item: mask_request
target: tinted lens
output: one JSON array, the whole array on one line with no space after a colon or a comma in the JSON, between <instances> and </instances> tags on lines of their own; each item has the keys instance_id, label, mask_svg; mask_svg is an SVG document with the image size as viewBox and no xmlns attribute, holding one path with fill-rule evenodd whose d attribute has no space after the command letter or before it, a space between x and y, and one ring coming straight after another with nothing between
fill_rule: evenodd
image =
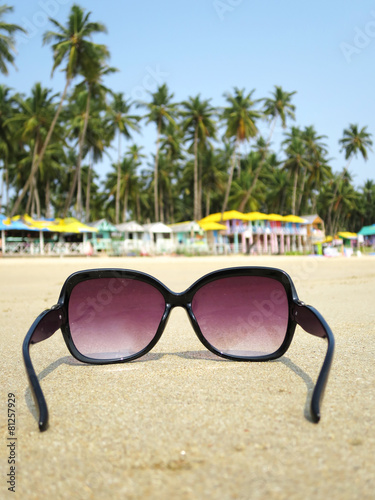
<instances>
[{"instance_id":1,"label":"tinted lens","mask_svg":"<svg viewBox=\"0 0 375 500\"><path fill-rule=\"evenodd\" d=\"M278 281L268 277L246 276L219 279L207 284L199 289L194 296L192 303L192 308L203 335L211 345L224 354L243 357L252 357L268 355L278 350L284 341L287 330L288 320L288 299L284 286Z\"/></svg>"},{"instance_id":2,"label":"tinted lens","mask_svg":"<svg viewBox=\"0 0 375 500\"><path fill-rule=\"evenodd\" d=\"M96 359L117 359L131 356L143 350L151 341L156 333L165 309L165 302L162 294L153 286L143 282L131 279L113 278L101 278L80 282L74 288L70 296L68 310L70 330L74 344L79 352L88 357Z\"/></svg>"}]
</instances>

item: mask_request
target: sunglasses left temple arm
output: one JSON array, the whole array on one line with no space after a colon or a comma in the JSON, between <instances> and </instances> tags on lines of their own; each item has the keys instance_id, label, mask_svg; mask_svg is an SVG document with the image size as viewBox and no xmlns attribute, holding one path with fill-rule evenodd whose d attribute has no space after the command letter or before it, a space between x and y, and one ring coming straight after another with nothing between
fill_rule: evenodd
<instances>
[{"instance_id":1,"label":"sunglasses left temple arm","mask_svg":"<svg viewBox=\"0 0 375 500\"><path fill-rule=\"evenodd\" d=\"M46 430L48 423L48 408L38 379L31 361L30 352L30 345L38 343L51 337L61 326L63 322L63 311L61 305L55 305L50 309L45 311L38 316L30 328L23 342L23 359L31 390L36 406L38 407L39 417L38 423L40 432Z\"/></svg>"},{"instance_id":2,"label":"sunglasses left temple arm","mask_svg":"<svg viewBox=\"0 0 375 500\"><path fill-rule=\"evenodd\" d=\"M320 419L320 408L329 374L332 362L335 342L333 334L329 326L322 316L314 307L307 305L300 301L296 301L294 309L294 319L306 332L318 337L327 339L328 343L326 355L316 383L314 389L311 402L311 416L314 422L318 423Z\"/></svg>"}]
</instances>

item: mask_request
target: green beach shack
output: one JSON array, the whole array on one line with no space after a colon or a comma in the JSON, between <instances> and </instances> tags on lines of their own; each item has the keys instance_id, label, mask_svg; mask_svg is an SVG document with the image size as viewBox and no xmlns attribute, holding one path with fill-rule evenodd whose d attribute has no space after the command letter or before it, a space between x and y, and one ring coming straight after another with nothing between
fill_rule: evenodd
<instances>
[{"instance_id":1,"label":"green beach shack","mask_svg":"<svg viewBox=\"0 0 375 500\"><path fill-rule=\"evenodd\" d=\"M118 230L115 225L114 225L105 219L101 219L88 224L88 225L97 229L97 233L93 233L92 237L90 240L95 252L102 252L111 253L113 250L113 238L118 232Z\"/></svg>"}]
</instances>

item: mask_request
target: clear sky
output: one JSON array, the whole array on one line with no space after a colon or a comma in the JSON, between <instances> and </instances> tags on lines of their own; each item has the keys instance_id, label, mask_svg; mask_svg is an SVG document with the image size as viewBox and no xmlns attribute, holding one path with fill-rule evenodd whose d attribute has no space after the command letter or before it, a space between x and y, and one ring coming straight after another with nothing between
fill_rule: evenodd
<instances>
[{"instance_id":1,"label":"clear sky","mask_svg":"<svg viewBox=\"0 0 375 500\"><path fill-rule=\"evenodd\" d=\"M328 136L327 142L332 166L335 171L342 169L346 162L338 143L344 129L351 123L357 123L360 127L367 126L370 133L375 134L375 71L375 2L370 0L316 0L312 2L292 0L131 0L79 0L78 4L92 12L91 20L105 23L109 34L95 37L95 41L107 44L111 53L110 64L118 68L119 72L107 78L105 83L114 90L124 92L128 97L147 100L147 90L155 91L157 85L166 82L178 102L199 93L205 98L212 98L212 105L224 106L223 92L232 91L235 86L249 90L255 89L254 98L268 97L275 85L281 85L285 91L298 91L293 100L296 106L296 125L303 127L313 125L319 134ZM35 82L40 81L45 86L61 92L65 77L58 70L51 79L52 51L50 46L42 46L42 34L51 27L48 15L65 24L73 1L67 0L7 0L8 5L14 5L14 12L6 18L28 29L30 37L18 39L17 71L10 69L10 76L1 78L7 85L27 94ZM352 160L350 169L357 187L367 179L375 179L375 154L370 152L367 163L360 158ZM146 152L154 150L155 133L152 127L143 128L143 135L135 137L135 143L145 146ZM274 148L278 150L283 131L279 126L273 136ZM108 160L96 168L102 176L108 166ZM261 124L261 131L268 136L268 125Z\"/></svg>"}]
</instances>

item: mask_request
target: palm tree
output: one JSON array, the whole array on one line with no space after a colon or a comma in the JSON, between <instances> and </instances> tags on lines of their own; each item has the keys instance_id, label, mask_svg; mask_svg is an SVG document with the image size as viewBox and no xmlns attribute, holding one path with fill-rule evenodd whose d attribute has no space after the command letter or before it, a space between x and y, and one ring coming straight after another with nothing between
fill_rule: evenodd
<instances>
[{"instance_id":1,"label":"palm tree","mask_svg":"<svg viewBox=\"0 0 375 500\"><path fill-rule=\"evenodd\" d=\"M89 162L87 170L86 185L86 195L85 218L86 222L89 222L91 215L91 189L94 188L94 205L98 198L98 190L96 185L92 180L98 176L94 171L94 164L101 160L106 150L110 145L113 138L112 132L107 125L106 120L102 113L103 111L102 105L99 101L95 100L92 104L90 111L90 119L87 128L85 144L89 152Z\"/></svg>"},{"instance_id":2,"label":"palm tree","mask_svg":"<svg viewBox=\"0 0 375 500\"><path fill-rule=\"evenodd\" d=\"M307 186L310 190L312 177L315 176L315 180L316 182L319 175L320 181L325 173L329 178L329 173L326 156L328 152L326 145L322 140L328 136L322 135L318 135L313 126L308 126L301 132L301 137L305 144L307 160L309 165L308 168L304 168L296 207L296 212L299 213L302 205L302 201L304 194L308 197L309 193L305 193L306 180L308 179Z\"/></svg>"},{"instance_id":3,"label":"palm tree","mask_svg":"<svg viewBox=\"0 0 375 500\"><path fill-rule=\"evenodd\" d=\"M107 122L109 127L112 128L114 136L117 132L118 138L118 144L117 151L118 155L117 160L117 177L116 200L116 207L115 218L116 224L119 224L120 208L120 194L121 172L120 164L121 162L121 137L122 135L129 139L131 138L131 130L139 132L139 127L138 123L141 117L129 113L132 106L132 101L124 99L122 92L113 94L113 101L109 106L107 112Z\"/></svg>"},{"instance_id":4,"label":"palm tree","mask_svg":"<svg viewBox=\"0 0 375 500\"><path fill-rule=\"evenodd\" d=\"M348 160L348 164L346 165L345 170L347 170L350 164L351 159L359 153L361 154L365 161L368 159L368 154L367 150L371 151L372 142L371 138L372 134L368 133L366 125L360 131L358 125L350 124L348 129L344 129L343 134L343 138L339 140L339 143L342 147L341 151L345 151L345 159Z\"/></svg>"},{"instance_id":5,"label":"palm tree","mask_svg":"<svg viewBox=\"0 0 375 500\"><path fill-rule=\"evenodd\" d=\"M77 185L77 216L81 219L82 207L81 166L85 144L87 128L89 123L91 99L92 97L96 106L101 105L104 111L105 100L106 94L111 92L102 82L102 77L117 71L117 68L109 67L103 63L99 54L88 69L85 76L84 80L76 86L72 99L80 103L81 107L78 118L81 122L78 128L78 150L77 165L75 175L67 199L63 216L65 216L72 199L74 191Z\"/></svg>"},{"instance_id":6,"label":"palm tree","mask_svg":"<svg viewBox=\"0 0 375 500\"><path fill-rule=\"evenodd\" d=\"M238 148L240 144L256 136L258 132L256 125L256 120L261 117L261 113L253 109L257 101L252 100L253 89L247 96L244 89L241 90L236 87L234 90L234 96L228 93L224 94L229 106L225 107L222 113L222 118L226 125L225 137L229 139L234 139L235 143L229 174L228 182L224 200L222 207L222 214L226 210L232 182Z\"/></svg>"},{"instance_id":7,"label":"palm tree","mask_svg":"<svg viewBox=\"0 0 375 500\"><path fill-rule=\"evenodd\" d=\"M292 204L291 202L292 214L296 214L297 187L299 174L305 169L309 169L310 165L307 154L305 143L302 136L302 132L300 129L293 127L291 133L287 139L284 142L287 146L285 151L287 158L284 163L284 169L289 171L290 175L294 177L293 185Z\"/></svg>"},{"instance_id":8,"label":"palm tree","mask_svg":"<svg viewBox=\"0 0 375 500\"><path fill-rule=\"evenodd\" d=\"M109 56L108 49L103 45L94 44L90 39L92 34L106 32L106 28L103 24L96 22L88 22L91 12L85 13L84 9L77 5L73 5L70 12L67 24L64 26L54 19L49 19L59 31L47 31L43 37L43 43L56 42L52 45L54 56L54 61L52 72L64 62L66 63L65 69L66 83L59 104L37 160L33 166L28 179L23 189L17 199L12 211L12 215L17 212L19 206L22 200L33 180L34 175L43 159L44 154L50 140L59 116L69 87L72 80L79 74L86 77L91 70L93 66L97 64L98 59L102 60Z\"/></svg>"},{"instance_id":9,"label":"palm tree","mask_svg":"<svg viewBox=\"0 0 375 500\"><path fill-rule=\"evenodd\" d=\"M146 123L155 123L157 127L156 152L154 160L154 215L156 221L159 213L158 184L158 171L159 149L159 145L161 133L163 132L168 122L175 123L174 119L174 115L176 111L176 105L171 102L175 94L170 94L167 85L163 83L154 93L150 93L152 98L151 103L140 103L140 105L147 108L148 112L145 116L146 120Z\"/></svg>"},{"instance_id":10,"label":"palm tree","mask_svg":"<svg viewBox=\"0 0 375 500\"><path fill-rule=\"evenodd\" d=\"M341 174L336 185L337 189L335 189L336 193L335 197L333 200L335 214L333 218L331 230L333 235L335 235L339 228L346 229L345 225L351 213L359 204L359 195L352 186L350 176L347 175L343 178Z\"/></svg>"},{"instance_id":11,"label":"palm tree","mask_svg":"<svg viewBox=\"0 0 375 500\"><path fill-rule=\"evenodd\" d=\"M283 214L290 210L287 204L288 199L290 199L290 194L292 190L290 174L283 169L278 168L279 163L275 155L271 155L266 165L266 168L264 174L264 181L267 186L267 190L265 194L265 199L264 212Z\"/></svg>"},{"instance_id":12,"label":"palm tree","mask_svg":"<svg viewBox=\"0 0 375 500\"><path fill-rule=\"evenodd\" d=\"M204 151L202 155L202 178L203 192L202 194L205 200L205 216L209 216L210 212L212 199L214 197L215 193L221 195L225 190L226 179L225 170L226 163L221 161L218 152L214 150L210 144Z\"/></svg>"},{"instance_id":13,"label":"palm tree","mask_svg":"<svg viewBox=\"0 0 375 500\"><path fill-rule=\"evenodd\" d=\"M372 151L371 149L372 143L371 136L373 135L367 132L367 125L361 129L355 124L350 124L348 128L343 130L343 137L339 140L339 144L342 146L341 151L345 151L345 158L347 161L340 178L343 179L354 156L361 154L364 160L367 161L368 155L368 150ZM334 202L333 201L328 210L328 224L330 229L332 229L333 222L332 217L333 206ZM336 198L339 185L340 184L336 183L333 196L333 200Z\"/></svg>"},{"instance_id":14,"label":"palm tree","mask_svg":"<svg viewBox=\"0 0 375 500\"><path fill-rule=\"evenodd\" d=\"M248 195L249 189L253 190L255 186L253 182L255 176L255 172L259 169L259 163L262 161L261 156L257 151L251 151L248 155L241 160L240 178L234 180L232 186L232 191L233 193L230 197L231 205L238 208L238 210L242 212L259 210L262 196L263 196L264 186L262 182L258 181L256 188L255 196L250 199Z\"/></svg>"},{"instance_id":15,"label":"palm tree","mask_svg":"<svg viewBox=\"0 0 375 500\"><path fill-rule=\"evenodd\" d=\"M139 160L135 160L130 154L125 155L120 164L120 171L121 175L120 180L120 194L123 201L122 208L122 222L126 222L129 208L129 199L132 194L135 202L135 196L138 186L138 182L137 169L140 164ZM110 196L116 196L117 190L118 164L112 164L113 169L107 176L106 187L110 192ZM135 212L135 207L136 203L134 203L133 212Z\"/></svg>"},{"instance_id":16,"label":"palm tree","mask_svg":"<svg viewBox=\"0 0 375 500\"><path fill-rule=\"evenodd\" d=\"M286 92L279 86L275 86L275 90L273 94L273 98L266 98L263 111L265 117L271 117L271 128L267 143L263 137L259 138L257 142L257 150L260 155L260 160L256 169L253 173L253 179L239 208L239 211L243 211L244 206L249 199L255 187L260 174L264 166L268 154L268 150L276 124L278 119L281 119L282 127L286 128L287 117L295 121L295 107L291 102L291 98L297 91Z\"/></svg>"},{"instance_id":17,"label":"palm tree","mask_svg":"<svg viewBox=\"0 0 375 500\"><path fill-rule=\"evenodd\" d=\"M15 98L19 105L20 111L7 121L17 125L17 134L24 143L28 144L30 151L30 155L26 155L21 165L29 167L31 172L34 169L45 138L55 113L55 106L54 102L57 94L51 94L51 89L43 88L40 83L36 83L32 88L30 97L23 99L20 95L16 95ZM31 205L33 199L35 199L37 215L40 216L40 206L39 195L37 187L37 170L33 177L33 181L30 185L29 194L29 201L27 205L27 210ZM59 138L61 139L62 130L58 127L54 131L59 133ZM42 162L38 162L40 167Z\"/></svg>"},{"instance_id":18,"label":"palm tree","mask_svg":"<svg viewBox=\"0 0 375 500\"><path fill-rule=\"evenodd\" d=\"M1 175L0 212L2 208L4 186L5 184L5 201L6 213L8 212L9 204L9 159L16 149L17 149L14 130L8 120L12 118L17 111L16 106L16 102L13 95L10 94L11 89L1 83L0 88L0 157L3 163L2 167L4 171Z\"/></svg>"},{"instance_id":19,"label":"palm tree","mask_svg":"<svg viewBox=\"0 0 375 500\"><path fill-rule=\"evenodd\" d=\"M202 150L205 145L208 138L215 139L216 126L212 118L216 113L215 109L210 104L210 99L205 100L201 100L199 93L195 98L191 97L186 101L181 102L183 109L181 113L183 120L183 131L189 133L188 140L192 141L194 156L194 219L197 220L201 219L201 198L199 194L200 177L198 163L198 144Z\"/></svg>"},{"instance_id":20,"label":"palm tree","mask_svg":"<svg viewBox=\"0 0 375 500\"><path fill-rule=\"evenodd\" d=\"M291 98L297 91L289 92L284 92L281 86L275 86L272 98L266 98L265 101L263 112L266 117L270 117L272 122L271 126L270 135L266 144L270 144L271 140L277 120L280 118L284 129L286 128L286 123L287 117L295 121L295 106L291 102Z\"/></svg>"},{"instance_id":21,"label":"palm tree","mask_svg":"<svg viewBox=\"0 0 375 500\"><path fill-rule=\"evenodd\" d=\"M256 142L256 150L258 154L257 157L256 168L251 170L252 181L250 182L238 209L240 211L244 211L244 208L250 198L253 191L257 183L260 174L264 166L267 159L268 153L268 145L261 135Z\"/></svg>"},{"instance_id":22,"label":"palm tree","mask_svg":"<svg viewBox=\"0 0 375 500\"><path fill-rule=\"evenodd\" d=\"M0 5L0 72L8 76L7 62L15 66L14 61L14 53L16 52L14 34L17 32L21 32L26 33L25 29L15 24L10 24L3 21L2 18L7 13L13 12L13 7L6 5Z\"/></svg>"},{"instance_id":23,"label":"palm tree","mask_svg":"<svg viewBox=\"0 0 375 500\"><path fill-rule=\"evenodd\" d=\"M362 221L362 225L371 225L375 219L375 183L372 179L367 179L361 189L362 193L362 197L364 208L364 220Z\"/></svg>"}]
</instances>

